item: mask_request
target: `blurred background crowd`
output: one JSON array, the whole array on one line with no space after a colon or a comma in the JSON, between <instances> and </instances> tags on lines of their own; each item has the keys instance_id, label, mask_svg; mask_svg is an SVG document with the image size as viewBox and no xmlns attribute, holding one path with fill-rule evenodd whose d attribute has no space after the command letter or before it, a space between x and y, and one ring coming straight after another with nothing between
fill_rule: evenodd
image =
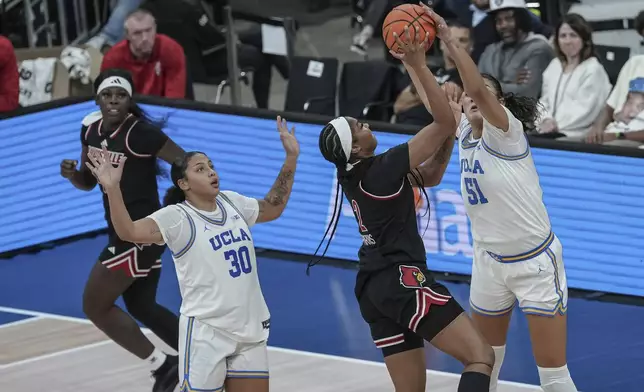
<instances>
[{"instance_id":1,"label":"blurred background crowd","mask_svg":"<svg viewBox=\"0 0 644 392\"><path fill-rule=\"evenodd\" d=\"M15 110L70 96L92 96L92 81L104 67L127 68L133 75L137 94L334 116L340 113L370 120L422 126L432 121L400 64L387 53L380 36L383 18L394 7L408 1L397 0L0 0L0 116L10 114ZM644 5L637 0L558 0L527 2L523 0L437 0L427 2L448 21L458 42L469 50L480 70L502 81L504 91L540 99L543 113L534 124L526 124L527 131L538 136L560 140L637 147L644 147ZM437 40L428 53L427 61L439 82L461 83L456 68Z\"/></svg>"}]
</instances>

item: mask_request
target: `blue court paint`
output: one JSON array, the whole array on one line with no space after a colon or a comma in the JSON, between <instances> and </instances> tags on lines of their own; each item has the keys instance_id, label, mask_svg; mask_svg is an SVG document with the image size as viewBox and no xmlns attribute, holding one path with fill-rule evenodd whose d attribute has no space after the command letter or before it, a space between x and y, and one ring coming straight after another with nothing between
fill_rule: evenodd
<instances>
[{"instance_id":1,"label":"blue court paint","mask_svg":"<svg viewBox=\"0 0 644 392\"><path fill-rule=\"evenodd\" d=\"M19 314L3 312L0 312L0 326L12 323L19 321L29 319L34 317L32 316Z\"/></svg>"},{"instance_id":2,"label":"blue court paint","mask_svg":"<svg viewBox=\"0 0 644 392\"><path fill-rule=\"evenodd\" d=\"M369 360L383 361L371 340L368 327L361 318L353 292L356 271L324 266L315 266L308 278L305 273L306 266L302 263L266 258L260 256L258 264L263 290L272 315L270 345L280 347ZM573 298L569 302L569 367L579 389L586 392L614 390L625 391L641 391L640 369L644 361L644 350L636 349L644 345L644 335L640 332L644 319L644 308L617 304L595 302ZM0 261L0 306L12 307L83 318L81 298L84 283L97 256L106 243L106 236L96 238L79 241L35 254L18 256L12 259ZM501 379L538 385L538 376L530 348L530 341L525 317L516 311L511 322L506 358L501 375ZM166 252L158 295L159 302L177 313L181 302L171 257ZM459 373L463 368L458 362L432 348L427 353L427 362L430 369ZM460 304L468 304L469 286L465 284L445 283Z\"/></svg>"}]
</instances>

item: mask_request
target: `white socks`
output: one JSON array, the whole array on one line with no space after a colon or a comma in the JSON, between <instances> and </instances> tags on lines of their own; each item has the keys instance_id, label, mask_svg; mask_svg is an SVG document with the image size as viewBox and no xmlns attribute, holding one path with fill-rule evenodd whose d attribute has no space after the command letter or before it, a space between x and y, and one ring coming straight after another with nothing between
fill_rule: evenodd
<instances>
[{"instance_id":1,"label":"white socks","mask_svg":"<svg viewBox=\"0 0 644 392\"><path fill-rule=\"evenodd\" d=\"M497 386L499 375L504 359L506 347L505 345L502 346L492 346L495 354L495 361L494 365L493 370L490 377L490 392L497 392Z\"/></svg>"},{"instance_id":2,"label":"white socks","mask_svg":"<svg viewBox=\"0 0 644 392\"><path fill-rule=\"evenodd\" d=\"M166 354L159 350L155 348L152 354L147 358L144 360L151 366L152 370L156 370L157 369L165 362L166 358Z\"/></svg>"},{"instance_id":3,"label":"white socks","mask_svg":"<svg viewBox=\"0 0 644 392\"><path fill-rule=\"evenodd\" d=\"M538 370L541 386L544 392L577 392L577 389L570 375L567 365L557 368L544 368L538 367Z\"/></svg>"}]
</instances>

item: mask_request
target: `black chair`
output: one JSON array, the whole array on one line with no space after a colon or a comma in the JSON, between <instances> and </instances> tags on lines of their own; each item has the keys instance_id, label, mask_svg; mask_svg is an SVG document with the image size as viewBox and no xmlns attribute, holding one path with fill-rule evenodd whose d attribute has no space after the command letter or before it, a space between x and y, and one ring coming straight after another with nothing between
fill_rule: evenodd
<instances>
[{"instance_id":1,"label":"black chair","mask_svg":"<svg viewBox=\"0 0 644 392\"><path fill-rule=\"evenodd\" d=\"M295 112L305 112L331 116L335 116L336 99L337 91L337 80L339 64L338 60L334 58L317 58L294 56L291 60L291 71L287 88L285 103L285 110Z\"/></svg>"},{"instance_id":2,"label":"black chair","mask_svg":"<svg viewBox=\"0 0 644 392\"><path fill-rule=\"evenodd\" d=\"M341 114L357 118L378 121L389 121L393 114L393 103L395 99L397 75L400 72L396 66L388 62L380 60L348 62L343 65L339 91L339 110Z\"/></svg>"},{"instance_id":3,"label":"black chair","mask_svg":"<svg viewBox=\"0 0 644 392\"><path fill-rule=\"evenodd\" d=\"M605 69L609 77L611 83L615 85L620 72L625 63L630 59L631 49L627 47L610 46L600 45L595 45L595 51L599 61Z\"/></svg>"}]
</instances>

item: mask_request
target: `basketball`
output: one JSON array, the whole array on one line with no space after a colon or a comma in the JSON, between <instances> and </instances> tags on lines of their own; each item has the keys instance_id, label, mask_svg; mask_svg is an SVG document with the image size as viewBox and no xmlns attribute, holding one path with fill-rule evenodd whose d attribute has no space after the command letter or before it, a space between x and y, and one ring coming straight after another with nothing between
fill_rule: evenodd
<instances>
[{"instance_id":1,"label":"basketball","mask_svg":"<svg viewBox=\"0 0 644 392\"><path fill-rule=\"evenodd\" d=\"M382 31L383 39L388 49L398 52L400 51L393 35L395 31L401 40L405 41L404 28L409 25L409 32L412 39L415 33L414 27L419 31L421 40L425 38L425 32L429 33L426 51L430 48L436 36L436 30L433 21L429 16L425 14L423 7L413 4L404 4L394 8L393 10L389 12L384 21Z\"/></svg>"}]
</instances>

